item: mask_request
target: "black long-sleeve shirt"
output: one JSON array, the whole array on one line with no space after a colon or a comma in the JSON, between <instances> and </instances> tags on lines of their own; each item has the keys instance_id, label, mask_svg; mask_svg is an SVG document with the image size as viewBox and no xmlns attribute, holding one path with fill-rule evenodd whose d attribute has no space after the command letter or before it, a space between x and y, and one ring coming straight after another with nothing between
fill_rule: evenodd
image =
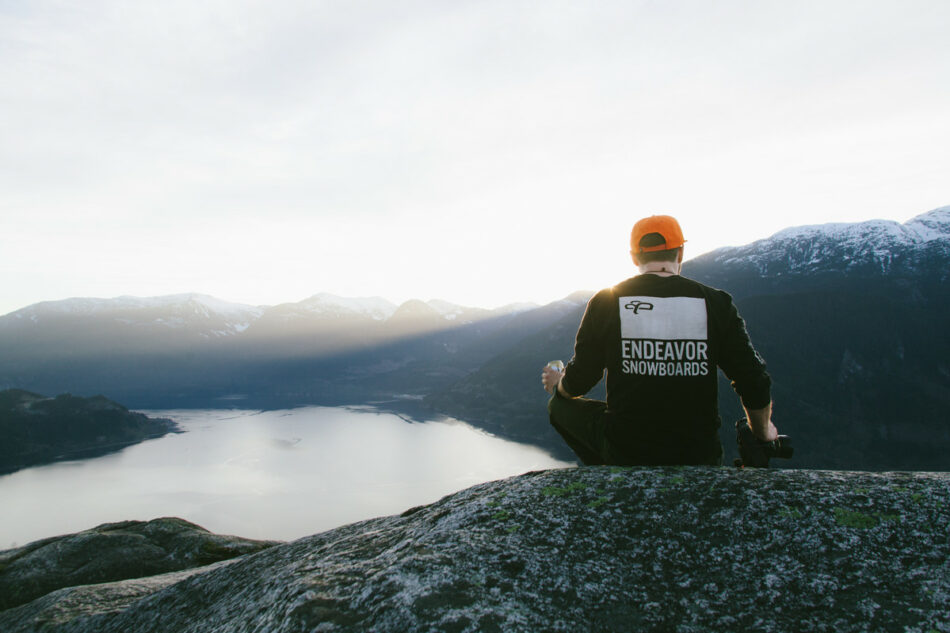
<instances>
[{"instance_id":1,"label":"black long-sleeve shirt","mask_svg":"<svg viewBox=\"0 0 950 633\"><path fill-rule=\"evenodd\" d=\"M744 324L729 294L683 277L642 274L596 294L589 302L577 334L574 356L567 366L561 386L571 395L585 395L606 373L608 433L612 443L627 452L626 461L642 461L646 453L692 450L703 452L719 446L718 433L719 423L716 367L723 369L746 408L759 409L769 404L771 381L764 362L752 345Z\"/></svg>"}]
</instances>

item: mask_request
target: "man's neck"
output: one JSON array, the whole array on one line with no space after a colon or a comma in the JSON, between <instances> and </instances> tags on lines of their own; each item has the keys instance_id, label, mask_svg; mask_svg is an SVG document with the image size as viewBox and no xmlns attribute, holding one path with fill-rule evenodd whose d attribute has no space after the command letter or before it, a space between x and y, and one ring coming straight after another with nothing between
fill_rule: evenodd
<instances>
[{"instance_id":1,"label":"man's neck","mask_svg":"<svg viewBox=\"0 0 950 633\"><path fill-rule=\"evenodd\" d=\"M657 261L645 263L639 266L639 270L641 274L653 274L659 276L669 276L678 275L680 270L680 266L679 262L664 262Z\"/></svg>"}]
</instances>

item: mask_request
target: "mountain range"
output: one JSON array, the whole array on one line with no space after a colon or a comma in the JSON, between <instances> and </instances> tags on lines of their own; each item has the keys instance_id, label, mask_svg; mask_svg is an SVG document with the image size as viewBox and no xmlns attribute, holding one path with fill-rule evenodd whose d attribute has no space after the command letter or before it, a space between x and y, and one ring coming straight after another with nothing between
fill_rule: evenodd
<instances>
[{"instance_id":1,"label":"mountain range","mask_svg":"<svg viewBox=\"0 0 950 633\"><path fill-rule=\"evenodd\" d=\"M574 334L590 292L581 291L544 306L514 305L492 311L416 299L397 305L381 298L348 299L327 294L276 306L247 306L196 294L152 298L74 299L39 303L0 317L0 387L50 393L105 394L134 408L210 407L217 406L283 407L307 404L376 404L401 408L410 403L463 419L506 437L533 442L563 457L569 455L547 423L538 371L547 360L570 357ZM732 293L773 376L776 424L795 438L800 449L793 464L810 467L948 469L950 442L950 344L946 324L950 322L950 207L943 206L902 224L882 220L792 228L744 246L723 248L686 261L682 274ZM731 421L740 415L735 396L723 380L721 395L726 446L732 445Z\"/></svg>"}]
</instances>

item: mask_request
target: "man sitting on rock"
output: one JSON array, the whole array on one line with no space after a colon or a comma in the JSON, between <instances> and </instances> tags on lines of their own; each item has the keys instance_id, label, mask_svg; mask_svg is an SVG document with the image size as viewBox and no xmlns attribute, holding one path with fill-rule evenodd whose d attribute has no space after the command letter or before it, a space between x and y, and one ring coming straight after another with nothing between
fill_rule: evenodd
<instances>
[{"instance_id":1,"label":"man sitting on rock","mask_svg":"<svg viewBox=\"0 0 950 633\"><path fill-rule=\"evenodd\" d=\"M717 367L722 369L740 398L753 433L759 440L772 441L779 435L771 420L770 378L764 362L752 346L746 328L729 294L681 276L684 239L679 223L671 216L651 216L635 223L631 237L631 257L641 273L591 297L576 336L574 356L563 371L549 365L542 372L543 387L552 395L548 407L551 423L585 465L721 465L723 452L719 436ZM600 381L606 369L607 403L580 397Z\"/></svg>"}]
</instances>

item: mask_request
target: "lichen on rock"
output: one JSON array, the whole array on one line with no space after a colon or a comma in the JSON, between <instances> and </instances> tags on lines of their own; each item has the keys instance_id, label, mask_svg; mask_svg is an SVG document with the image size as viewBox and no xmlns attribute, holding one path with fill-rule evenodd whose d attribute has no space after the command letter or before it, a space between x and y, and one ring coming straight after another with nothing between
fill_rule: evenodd
<instances>
[{"instance_id":1,"label":"lichen on rock","mask_svg":"<svg viewBox=\"0 0 950 633\"><path fill-rule=\"evenodd\" d=\"M150 521L127 521L102 525L76 534L47 538L21 547L0 552L0 610L24 604L60 588L148 577L170 572L202 567L220 561L230 559L275 545L276 541L257 541L238 537L218 535L179 518L161 518Z\"/></svg>"},{"instance_id":2,"label":"lichen on rock","mask_svg":"<svg viewBox=\"0 0 950 633\"><path fill-rule=\"evenodd\" d=\"M950 571L947 535L950 530L950 474L743 470L720 468L631 468L587 467L533 473L476 486L402 514L360 522L261 551L187 577L157 581L153 592L126 581L86 588L86 603L66 589L0 614L0 629L7 631L462 631L923 631L950 631ZM120 597L109 607L109 590Z\"/></svg>"}]
</instances>

